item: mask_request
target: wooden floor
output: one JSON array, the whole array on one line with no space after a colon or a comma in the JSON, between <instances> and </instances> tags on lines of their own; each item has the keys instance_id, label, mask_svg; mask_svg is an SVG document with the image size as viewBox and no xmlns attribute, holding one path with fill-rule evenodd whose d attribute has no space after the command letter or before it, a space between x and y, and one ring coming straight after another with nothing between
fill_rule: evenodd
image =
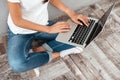
<instances>
[{"instance_id":1,"label":"wooden floor","mask_svg":"<svg viewBox=\"0 0 120 80\"><path fill-rule=\"evenodd\" d=\"M51 62L44 66L40 67L41 75L38 77L32 76L29 70L29 72L21 73L16 73L12 72L7 63L6 55L3 55L0 59L0 64L4 65L5 66L0 66L0 75L1 80L120 80L120 0L117 0L116 3L117 3L116 6L112 12L112 13L109 18L102 33L81 53L79 54L67 56L64 58L58 59ZM76 11L78 12L79 14L79 12L92 17L99 18L101 17L104 12L108 9L111 4L111 2L114 0L100 0L102 1L88 7L85 7Z\"/></svg>"}]
</instances>

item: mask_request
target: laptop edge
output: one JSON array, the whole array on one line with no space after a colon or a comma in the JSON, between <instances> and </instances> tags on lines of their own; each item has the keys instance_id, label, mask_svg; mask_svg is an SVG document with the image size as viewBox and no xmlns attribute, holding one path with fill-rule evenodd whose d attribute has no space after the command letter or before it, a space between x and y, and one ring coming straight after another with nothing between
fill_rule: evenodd
<instances>
[{"instance_id":1,"label":"laptop edge","mask_svg":"<svg viewBox=\"0 0 120 80\"><path fill-rule=\"evenodd\" d=\"M107 19L109 16L111 12L115 5L115 3L113 3L113 4L104 14L101 18L102 19L98 19L100 20L95 24L95 27L92 31L87 41L86 42L86 46L84 47L87 47L90 43L102 30L107 20Z\"/></svg>"}]
</instances>

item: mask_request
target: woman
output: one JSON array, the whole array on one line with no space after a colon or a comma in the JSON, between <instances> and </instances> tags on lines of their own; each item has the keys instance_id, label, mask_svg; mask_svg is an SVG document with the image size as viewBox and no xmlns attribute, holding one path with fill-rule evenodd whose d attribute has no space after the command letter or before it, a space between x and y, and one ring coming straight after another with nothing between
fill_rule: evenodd
<instances>
[{"instance_id":1,"label":"woman","mask_svg":"<svg viewBox=\"0 0 120 80\"><path fill-rule=\"evenodd\" d=\"M55 39L57 35L57 33L62 32L68 32L70 29L70 25L66 22L59 22L55 23L50 21L48 21L48 12L47 7L49 2L56 7L67 14L75 23L80 24L82 24L77 20L79 19L83 21L84 23L84 24L88 25L88 19L84 16L80 14L76 14L75 12L71 10L60 1L62 0L49 0L51 1L45 0L8 0L8 4L10 15L9 13L8 22L9 28L8 32L9 36L8 41L8 61L14 72L22 72L30 70L43 65L49 62L53 59L60 57L63 57L70 54L80 53L82 51L81 48L76 47L62 43L55 41ZM48 42L39 47L31 51L32 46L31 45L32 41L36 39L39 39L45 41L47 41Z\"/></svg>"}]
</instances>

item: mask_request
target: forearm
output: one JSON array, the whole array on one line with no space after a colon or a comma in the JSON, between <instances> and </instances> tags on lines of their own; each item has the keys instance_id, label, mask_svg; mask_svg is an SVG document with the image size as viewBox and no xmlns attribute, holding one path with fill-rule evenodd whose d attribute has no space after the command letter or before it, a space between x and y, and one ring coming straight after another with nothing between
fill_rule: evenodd
<instances>
[{"instance_id":1,"label":"forearm","mask_svg":"<svg viewBox=\"0 0 120 80\"><path fill-rule=\"evenodd\" d=\"M17 21L16 20L15 25L16 25L22 28L33 30L41 32L47 32L48 34L49 30L49 27L47 26L37 24L23 19L21 19Z\"/></svg>"},{"instance_id":2,"label":"forearm","mask_svg":"<svg viewBox=\"0 0 120 80\"><path fill-rule=\"evenodd\" d=\"M65 13L70 17L75 14L75 12L67 7L61 0L50 0L50 3L57 8Z\"/></svg>"}]
</instances>

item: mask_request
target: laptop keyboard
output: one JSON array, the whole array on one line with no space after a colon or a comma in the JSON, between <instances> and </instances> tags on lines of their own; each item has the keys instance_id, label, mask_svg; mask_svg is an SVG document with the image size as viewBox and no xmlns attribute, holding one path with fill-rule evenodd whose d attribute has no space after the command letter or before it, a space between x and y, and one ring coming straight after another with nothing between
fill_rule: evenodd
<instances>
[{"instance_id":1,"label":"laptop keyboard","mask_svg":"<svg viewBox=\"0 0 120 80\"><path fill-rule=\"evenodd\" d=\"M95 22L95 20L91 20L90 18L90 23L89 27L84 26L82 25L78 25L75 30L71 37L70 36L69 42L71 42L83 45L92 27Z\"/></svg>"}]
</instances>

